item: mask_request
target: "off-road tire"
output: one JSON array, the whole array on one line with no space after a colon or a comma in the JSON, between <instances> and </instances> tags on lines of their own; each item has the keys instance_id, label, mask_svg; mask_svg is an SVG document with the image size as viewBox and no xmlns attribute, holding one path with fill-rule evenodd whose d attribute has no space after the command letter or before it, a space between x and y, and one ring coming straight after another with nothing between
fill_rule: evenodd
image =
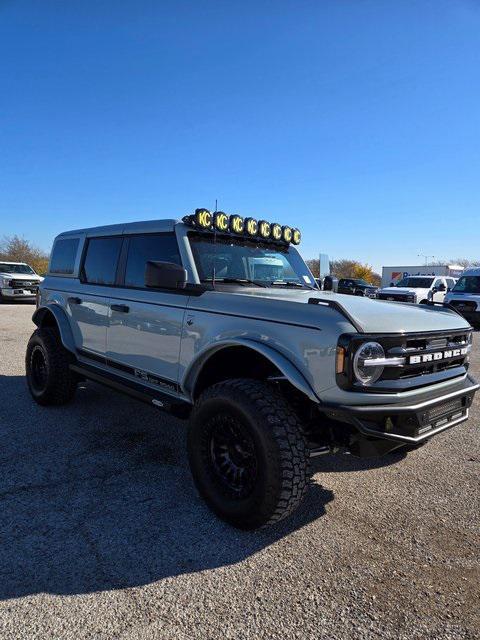
<instances>
[{"instance_id":1,"label":"off-road tire","mask_svg":"<svg viewBox=\"0 0 480 640\"><path fill-rule=\"evenodd\" d=\"M309 451L298 416L279 392L263 381L248 379L232 379L214 385L204 391L196 403L190 419L188 434L188 453L191 470L197 489L210 508L220 517L232 525L242 529L254 529L272 524L290 515L301 502L307 490L309 477ZM212 457L212 446L208 445L212 421L219 420L224 415L228 419L238 421L251 438L256 458L256 474L250 494L245 497L232 496L232 492L219 480Z\"/></svg>"},{"instance_id":2,"label":"off-road tire","mask_svg":"<svg viewBox=\"0 0 480 640\"><path fill-rule=\"evenodd\" d=\"M33 398L39 405L64 405L74 398L78 380L75 373L70 370L69 366L73 360L73 356L62 345L56 330L50 327L46 327L35 330L28 343L26 355L26 374L28 387ZM37 361L41 362L43 357L44 364L44 373L40 382L36 373L36 369L39 365Z\"/></svg>"}]
</instances>

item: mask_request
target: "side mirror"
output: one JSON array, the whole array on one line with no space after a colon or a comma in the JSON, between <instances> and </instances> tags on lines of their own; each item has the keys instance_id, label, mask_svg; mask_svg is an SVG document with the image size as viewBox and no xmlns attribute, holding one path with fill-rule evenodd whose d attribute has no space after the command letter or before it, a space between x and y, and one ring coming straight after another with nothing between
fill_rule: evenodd
<instances>
[{"instance_id":1,"label":"side mirror","mask_svg":"<svg viewBox=\"0 0 480 640\"><path fill-rule=\"evenodd\" d=\"M145 278L145 286L151 288L180 289L185 289L187 281L187 273L183 266L174 263L154 261L149 261L146 263Z\"/></svg>"},{"instance_id":2,"label":"side mirror","mask_svg":"<svg viewBox=\"0 0 480 640\"><path fill-rule=\"evenodd\" d=\"M324 279L323 286L324 291L332 291L333 289L333 281L331 277L327 275Z\"/></svg>"},{"instance_id":3,"label":"side mirror","mask_svg":"<svg viewBox=\"0 0 480 640\"><path fill-rule=\"evenodd\" d=\"M437 292L438 291L442 292L446 291L446 287L445 284L441 283L443 284L437 285L439 286L435 288Z\"/></svg>"}]
</instances>

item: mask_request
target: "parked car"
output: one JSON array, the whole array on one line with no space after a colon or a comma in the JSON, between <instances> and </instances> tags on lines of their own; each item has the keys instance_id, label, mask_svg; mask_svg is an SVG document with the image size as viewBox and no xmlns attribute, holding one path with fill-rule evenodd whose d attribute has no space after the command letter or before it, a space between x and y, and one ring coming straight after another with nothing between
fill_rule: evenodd
<instances>
[{"instance_id":1,"label":"parked car","mask_svg":"<svg viewBox=\"0 0 480 640\"><path fill-rule=\"evenodd\" d=\"M183 219L131 223L66 232L55 239L47 277L40 287L39 304L32 320L38 326L29 341L26 354L27 379L32 398L40 405L61 405L73 400L79 380L91 379L188 420L188 453L192 475L199 492L214 512L236 527L251 529L271 524L289 515L303 499L309 483L309 458L329 453L346 452L361 456L382 455L400 447L414 448L447 429L464 422L478 385L467 371L473 331L465 319L449 308L400 305L318 290L312 274L296 249L302 235L290 227L201 209Z\"/></svg>"},{"instance_id":2,"label":"parked car","mask_svg":"<svg viewBox=\"0 0 480 640\"><path fill-rule=\"evenodd\" d=\"M472 326L480 329L480 268L466 270L459 279L451 291L446 294L445 302L451 305L469 321Z\"/></svg>"},{"instance_id":3,"label":"parked car","mask_svg":"<svg viewBox=\"0 0 480 640\"><path fill-rule=\"evenodd\" d=\"M381 300L385 300L401 302L418 303L436 302L443 303L446 294L448 290L453 288L455 284L455 280L450 277L420 276L409 276L401 280L397 285L380 289L377 293L377 298Z\"/></svg>"},{"instance_id":4,"label":"parked car","mask_svg":"<svg viewBox=\"0 0 480 640\"><path fill-rule=\"evenodd\" d=\"M362 279L343 278L338 281L338 293L375 298L378 288Z\"/></svg>"},{"instance_id":5,"label":"parked car","mask_svg":"<svg viewBox=\"0 0 480 640\"><path fill-rule=\"evenodd\" d=\"M38 286L43 280L28 264L20 262L12 262L0 261L0 302L5 301L10 301L22 299L29 299L34 301L37 292Z\"/></svg>"}]
</instances>

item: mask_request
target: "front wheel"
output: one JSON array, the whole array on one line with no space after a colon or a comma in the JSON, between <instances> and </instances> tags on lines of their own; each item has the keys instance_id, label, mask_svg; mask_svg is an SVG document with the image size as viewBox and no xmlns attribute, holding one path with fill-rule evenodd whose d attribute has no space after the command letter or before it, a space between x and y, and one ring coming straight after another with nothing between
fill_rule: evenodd
<instances>
[{"instance_id":1,"label":"front wheel","mask_svg":"<svg viewBox=\"0 0 480 640\"><path fill-rule=\"evenodd\" d=\"M309 460L308 449L297 415L280 394L264 382L250 379L237 379L219 383L205 390L196 404L190 421L188 437L188 453L193 478L200 494L215 513L230 524L243 529L254 529L271 524L284 518L294 511L304 497L307 488Z\"/></svg>"},{"instance_id":2,"label":"front wheel","mask_svg":"<svg viewBox=\"0 0 480 640\"><path fill-rule=\"evenodd\" d=\"M33 398L39 405L60 405L65 404L71 400L75 394L77 383L76 374L71 371L70 367L73 357L63 346L56 331L50 327L35 330L32 335L27 346L26 361L26 373L28 387Z\"/></svg>"}]
</instances>

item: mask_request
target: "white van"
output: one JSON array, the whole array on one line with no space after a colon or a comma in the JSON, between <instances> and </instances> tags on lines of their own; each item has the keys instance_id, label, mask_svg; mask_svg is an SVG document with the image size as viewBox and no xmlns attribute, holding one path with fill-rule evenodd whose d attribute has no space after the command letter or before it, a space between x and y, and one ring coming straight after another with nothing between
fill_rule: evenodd
<instances>
[{"instance_id":1,"label":"white van","mask_svg":"<svg viewBox=\"0 0 480 640\"><path fill-rule=\"evenodd\" d=\"M445 302L451 305L458 311L476 328L480 328L480 268L473 268L465 271L453 288L445 297Z\"/></svg>"}]
</instances>

